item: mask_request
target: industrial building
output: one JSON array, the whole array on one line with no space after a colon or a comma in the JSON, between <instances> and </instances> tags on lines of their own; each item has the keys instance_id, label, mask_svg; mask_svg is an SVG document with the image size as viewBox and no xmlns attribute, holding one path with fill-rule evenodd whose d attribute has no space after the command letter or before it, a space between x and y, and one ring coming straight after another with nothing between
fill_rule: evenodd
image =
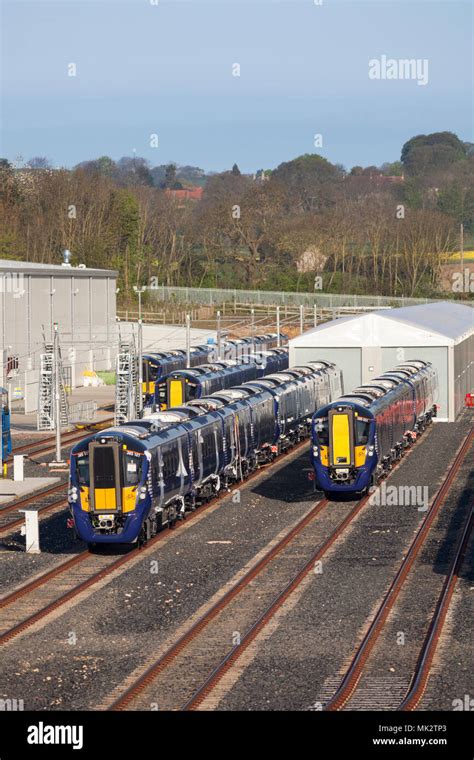
<instances>
[{"instance_id":1,"label":"industrial building","mask_svg":"<svg viewBox=\"0 0 474 760\"><path fill-rule=\"evenodd\" d=\"M12 399L23 399L26 413L37 409L40 356L44 351L45 342L52 341L52 323L58 322L62 358L68 384L74 387L81 384L83 371L89 369L113 369L117 347L116 306L116 271L74 267L68 264L54 265L0 259L0 332L4 363L4 383L8 388Z\"/></svg>"},{"instance_id":2,"label":"industrial building","mask_svg":"<svg viewBox=\"0 0 474 760\"><path fill-rule=\"evenodd\" d=\"M463 407L465 394L474 390L474 307L452 302L434 302L426 304L373 312L361 315L344 317L322 324L290 341L290 366L302 364L310 360L320 359L333 361L343 370L345 391L348 391L403 362L410 359L419 359L432 362L438 371L439 383L439 420L454 421Z\"/></svg>"}]
</instances>

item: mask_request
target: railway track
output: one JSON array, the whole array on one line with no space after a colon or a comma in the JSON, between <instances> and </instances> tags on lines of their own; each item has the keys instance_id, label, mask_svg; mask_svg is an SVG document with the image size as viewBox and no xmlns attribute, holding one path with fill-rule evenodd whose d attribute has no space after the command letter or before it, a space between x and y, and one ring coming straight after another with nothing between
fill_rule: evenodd
<instances>
[{"instance_id":1,"label":"railway track","mask_svg":"<svg viewBox=\"0 0 474 760\"><path fill-rule=\"evenodd\" d=\"M423 697L428 681L433 660L460 571L474 523L474 510L471 508L460 534L454 557L442 588L435 610L422 646L415 670L407 693L397 710L408 711L415 710Z\"/></svg>"},{"instance_id":2,"label":"railway track","mask_svg":"<svg viewBox=\"0 0 474 760\"><path fill-rule=\"evenodd\" d=\"M159 709L195 710L200 708L205 700L218 690L219 684L228 671L235 667L239 659L254 640L269 624L282 606L352 522L371 497L367 495L355 505L324 542L313 551L300 569L275 593L275 587L282 579L281 568L276 571L276 583L262 581L263 572L280 561L281 567L289 564L289 548L330 502L323 500L282 539L239 579L202 615L196 620L135 679L108 706L108 710L143 709L158 700ZM466 439L435 498L418 534L424 537L428 531L472 442L472 432ZM229 646L232 631L243 626L239 624L249 616L245 614L248 609L259 612L233 646ZM272 596L263 608L256 600ZM253 583L258 576L259 584ZM240 596L240 604L235 603Z\"/></svg>"},{"instance_id":3,"label":"railway track","mask_svg":"<svg viewBox=\"0 0 474 760\"><path fill-rule=\"evenodd\" d=\"M95 554L86 550L26 583L0 599L0 609L2 613L0 620L0 645L6 643L40 620L45 619L53 612L121 567L139 556L144 556L169 534L165 529L147 542L146 547L131 549L128 553L117 558ZM178 522L173 530L179 529L182 525L188 524L227 497L228 493L223 493L194 512L188 514L184 523ZM249 483L255 478L284 460L289 454L294 453L309 443L305 439L275 461L256 470L244 483ZM6 528L0 528L0 533L12 530L12 522ZM50 509L61 504L57 501ZM21 525L24 520L18 520ZM9 610L7 614L2 610Z\"/></svg>"},{"instance_id":4,"label":"railway track","mask_svg":"<svg viewBox=\"0 0 474 760\"><path fill-rule=\"evenodd\" d=\"M288 572L282 574L277 571L277 583L267 582L268 605L262 610L262 604L254 602L256 596L259 601L266 595L261 585L262 573L273 563L294 567L294 559L288 549L299 549L292 545L312 523L314 519L330 502L324 499L260 560L229 588L217 602L191 625L182 635L138 676L106 709L113 710L124 710L134 705L150 707L145 694L156 694L157 689L162 696L159 709L174 709L191 710L198 709L204 700L214 691L225 674L238 660L251 643L272 619L283 604L344 532L371 498L370 494L358 501L323 543L319 545L320 537L312 537L309 557L297 573L288 577ZM233 631L246 608L253 610L260 608L237 643L229 649L229 630ZM221 660L215 663L215 652L222 646L223 632L228 637L224 644L225 651ZM188 689L188 696L176 695L176 684ZM226 615L232 627L226 629L219 619ZM242 601L239 608L235 610L235 599L241 595ZM209 665L209 650L212 650L214 664ZM196 684L189 694L189 680ZM260 585L252 584L258 575ZM319 548L313 551L315 543Z\"/></svg>"},{"instance_id":5,"label":"railway track","mask_svg":"<svg viewBox=\"0 0 474 760\"><path fill-rule=\"evenodd\" d=\"M325 499L321 500L281 539L272 547L201 616L167 649L109 706L108 710L125 710L134 702L137 709L146 704L146 693L161 694L160 709L196 709L215 687L227 670L231 667L295 588L309 572L314 571L315 564L330 548L369 500L369 495L358 502L317 550L313 551L297 575L288 577L292 554L304 550L300 542L297 547L294 542L304 536L304 531L313 525L316 517L332 503ZM239 615L241 620L259 608L258 618L251 621L246 631L229 650L230 635L238 624ZM262 576L272 565L273 570L262 585ZM261 599L272 599L262 612ZM314 546L314 534L310 535L307 546ZM275 595L275 587L281 588L282 579L285 587ZM252 583L258 577L259 585Z\"/></svg>"},{"instance_id":6,"label":"railway track","mask_svg":"<svg viewBox=\"0 0 474 760\"><path fill-rule=\"evenodd\" d=\"M15 447L10 456L5 462L10 466L13 464L13 456L21 454L29 457L33 455L43 454L55 450L56 444L56 440L55 436L49 436L42 440ZM87 432L96 429L101 429L113 422L114 418L110 417L91 424L86 426L80 430L75 430L62 433L61 442L63 448L68 445L79 441L87 435Z\"/></svg>"},{"instance_id":7,"label":"railway track","mask_svg":"<svg viewBox=\"0 0 474 760\"><path fill-rule=\"evenodd\" d=\"M300 570L282 583L281 571L276 580L279 590L275 594L275 584L271 577L266 587L265 600L270 596L269 602L250 623L237 643L229 648L227 640L226 652L211 669L203 656L194 658L206 672L193 675L189 684L188 660L186 663L186 679L183 679L182 656L205 639L205 651L219 652L219 648L211 646L218 640L210 631L209 626L218 622L221 615L231 613L232 630L235 630L235 617L232 611L232 603L244 598L243 591L253 590L253 596L261 597L261 590L253 581L280 560L281 569L286 564L287 570L296 541L304 539L308 528L317 523L315 519L330 503L324 498L239 579L224 594L206 613L193 623L171 647L165 651L122 693L114 696L114 700L108 709L123 710L144 698L149 687L156 688L156 678L171 677L171 683L187 682L188 692L183 700L174 702L172 707L188 710L198 709L206 698L214 691L227 671L233 667L250 644L267 625L290 596L351 523L371 497L366 496L354 505L325 541L314 550L314 535L310 541L312 551ZM110 561L110 557L97 556L85 551L25 584L0 600L0 609L9 611L0 629L0 644L4 644L72 599L136 557L146 553L168 534L164 531L150 540L144 550L134 549L125 555ZM472 439L472 432L464 443L423 524L425 526L434 506L447 491ZM187 517L187 523L228 495L223 494ZM255 472L246 482L251 480L277 463L272 463ZM308 442L303 441L289 453L293 453ZM176 668L181 674L181 679L176 678ZM250 611L255 612L255 605L250 604ZM301 555L301 544L295 548ZM171 699L177 695L170 691Z\"/></svg>"},{"instance_id":8,"label":"railway track","mask_svg":"<svg viewBox=\"0 0 474 760\"><path fill-rule=\"evenodd\" d=\"M474 440L474 431L471 431L466 437L453 462L399 568L391 584L375 614L366 633L356 651L336 691L323 708L328 711L338 711L343 709L356 692L365 667L379 637L412 568L424 545L430 529L438 515L451 486ZM402 703L401 709L414 709L420 698L429 672L429 668L442 623L447 610L446 601L452 596L452 590L446 590L442 596L441 604L444 611L443 615L439 614L433 626L433 637L430 633L430 643L425 642L426 656L422 658L415 674L410 693ZM455 569L452 569L453 577L449 582L449 572L447 581L449 589L454 588ZM460 561L461 544L456 553L455 564ZM374 710L377 705L372 705Z\"/></svg>"},{"instance_id":9,"label":"railway track","mask_svg":"<svg viewBox=\"0 0 474 760\"><path fill-rule=\"evenodd\" d=\"M6 505L0 508L0 537L8 534L16 530L22 526L24 522L24 516L17 517L15 513L33 503L37 504L42 501L46 500L46 504L40 504L37 510L40 515L51 512L58 508L66 508L68 502L66 497L67 483L62 482L47 489L35 493L29 496ZM48 498L62 492L62 498L51 501ZM13 519L9 519L12 515Z\"/></svg>"},{"instance_id":10,"label":"railway track","mask_svg":"<svg viewBox=\"0 0 474 760\"><path fill-rule=\"evenodd\" d=\"M43 491L36 492L29 496L11 503L0 507L0 537L19 529L24 523L24 517L5 518L33 503L37 504L46 499L46 503L39 506L37 511L42 516L50 513L59 508L67 508L67 502L66 493L67 485L64 481ZM14 454L23 453L29 457L33 454L44 454L55 449L55 437L51 436L42 441L18 447L14 450ZM62 436L62 444L63 448L81 440L85 435L85 431L97 427L97 423L79 431L71 431ZM62 491L65 496L58 500L50 502L48 497ZM108 418L98 423L99 429L114 419ZM14 461L11 457L7 462L10 467Z\"/></svg>"}]
</instances>

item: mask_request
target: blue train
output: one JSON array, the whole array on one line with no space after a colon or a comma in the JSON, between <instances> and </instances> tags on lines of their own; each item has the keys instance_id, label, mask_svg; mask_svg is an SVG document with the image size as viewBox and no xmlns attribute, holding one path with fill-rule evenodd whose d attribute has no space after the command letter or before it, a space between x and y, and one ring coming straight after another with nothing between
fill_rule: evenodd
<instances>
[{"instance_id":1,"label":"blue train","mask_svg":"<svg viewBox=\"0 0 474 760\"><path fill-rule=\"evenodd\" d=\"M0 386L1 402L2 426L2 461L4 462L11 453L12 452L11 433L10 411L8 397L8 391L4 388Z\"/></svg>"},{"instance_id":2,"label":"blue train","mask_svg":"<svg viewBox=\"0 0 474 760\"><path fill-rule=\"evenodd\" d=\"M189 369L177 370L162 378L155 383L154 408L162 410L180 405L194 399L209 395L217 391L247 382L288 368L288 349L277 348L261 353L250 354L246 363L238 363L227 360L206 364Z\"/></svg>"},{"instance_id":3,"label":"blue train","mask_svg":"<svg viewBox=\"0 0 474 760\"><path fill-rule=\"evenodd\" d=\"M318 485L328 496L338 493L362 494L375 485L389 472L393 464L416 439L437 414L438 382L437 373L430 363L419 360L414 360L400 365L365 384L315 412L312 423L312 460Z\"/></svg>"},{"instance_id":4,"label":"blue train","mask_svg":"<svg viewBox=\"0 0 474 760\"><path fill-rule=\"evenodd\" d=\"M148 352L143 355L142 366L142 391L146 405L152 404L155 391L155 383L163 377L187 367L186 350L177 349L172 351L154 352ZM276 347L278 342L278 334L270 334L258 335L253 338L232 339L225 342L222 348L222 359L239 361L239 359L247 361L249 356L256 350L261 351ZM215 343L195 346L191 348L189 367L196 367L217 359L217 348ZM283 346L289 340L286 335L280 333L280 342Z\"/></svg>"},{"instance_id":5,"label":"blue train","mask_svg":"<svg viewBox=\"0 0 474 760\"><path fill-rule=\"evenodd\" d=\"M310 434L313 411L338 397L342 391L341 371L329 362L312 362L307 365L255 380L153 415L93 434L74 446L71 451L68 499L77 534L90 545L97 543L130 543L146 541L164 526L172 526L178 518L249 475L253 471Z\"/></svg>"}]
</instances>

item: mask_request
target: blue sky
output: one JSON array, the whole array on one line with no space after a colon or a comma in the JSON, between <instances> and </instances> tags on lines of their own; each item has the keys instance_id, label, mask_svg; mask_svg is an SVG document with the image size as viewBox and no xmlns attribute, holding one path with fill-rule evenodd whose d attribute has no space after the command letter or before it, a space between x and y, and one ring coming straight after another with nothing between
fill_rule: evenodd
<instances>
[{"instance_id":1,"label":"blue sky","mask_svg":"<svg viewBox=\"0 0 474 760\"><path fill-rule=\"evenodd\" d=\"M465 140L473 141L472 60L472 6L470 2L417 0L349 0L323 0L321 7L312 0L214 0L159 0L156 6L148 0L53 0L2 0L2 139L0 154L10 159L46 155L57 165L71 166L80 161L106 154L116 159L135 150L155 165L173 161L219 172L237 162L243 171L275 166L305 152L317 152L346 166L375 164L398 159L403 142L416 134L451 129ZM429 59L429 82L424 87L411 80L370 80L367 62L381 57ZM323 134L323 148L314 148L314 134ZM76 63L77 76L68 77L67 64ZM157 133L160 147L150 147L150 135ZM232 76L232 64L240 63L240 77Z\"/></svg>"}]
</instances>

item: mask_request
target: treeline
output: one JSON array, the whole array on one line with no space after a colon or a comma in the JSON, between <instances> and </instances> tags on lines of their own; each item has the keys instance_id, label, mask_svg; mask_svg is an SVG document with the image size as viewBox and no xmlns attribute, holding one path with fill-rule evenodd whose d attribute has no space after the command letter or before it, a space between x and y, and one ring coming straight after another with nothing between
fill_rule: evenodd
<instances>
[{"instance_id":1,"label":"treeline","mask_svg":"<svg viewBox=\"0 0 474 760\"><path fill-rule=\"evenodd\" d=\"M412 138L403 146L400 161L380 167L355 167L349 172L316 154L307 154L253 177L242 175L235 164L231 171L205 177L201 169L186 168L197 172L194 184L205 181L202 201L189 201L173 191L190 184L174 165L151 168L143 158L130 158L115 162L107 157L82 163L72 170L50 168L45 159L35 159L30 167L16 168L3 159L0 164L0 257L48 263L60 263L62 250L67 247L73 254L72 263L119 270L121 298L125 303L135 285L149 285L153 278L164 284L285 290L310 290L321 285L325 291L401 295L431 295L437 290L441 267L448 253L457 249L460 223L464 224L467 242L474 233L474 146L460 141L454 134L446 132Z\"/></svg>"}]
</instances>

